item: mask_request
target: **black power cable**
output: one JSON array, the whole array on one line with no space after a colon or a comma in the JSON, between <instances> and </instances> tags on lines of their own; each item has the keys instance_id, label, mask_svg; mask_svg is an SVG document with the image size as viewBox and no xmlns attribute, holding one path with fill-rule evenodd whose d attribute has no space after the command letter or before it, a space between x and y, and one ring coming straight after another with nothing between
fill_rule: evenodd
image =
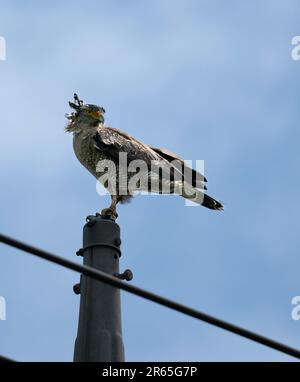
<instances>
[{"instance_id":1,"label":"black power cable","mask_svg":"<svg viewBox=\"0 0 300 382\"><path fill-rule=\"evenodd\" d=\"M16 361L10 358L3 356L0 355L0 363L5 362L16 362Z\"/></svg>"},{"instance_id":2,"label":"black power cable","mask_svg":"<svg viewBox=\"0 0 300 382\"><path fill-rule=\"evenodd\" d=\"M32 254L36 256L83 274L105 283L164 306L192 317L223 329L249 339L253 341L281 352L300 359L300 351L296 349L253 332L209 315L179 303L132 285L130 285L121 281L117 278L88 266L81 265L48 252L24 243L4 235L0 234L0 242L11 246Z\"/></svg>"}]
</instances>

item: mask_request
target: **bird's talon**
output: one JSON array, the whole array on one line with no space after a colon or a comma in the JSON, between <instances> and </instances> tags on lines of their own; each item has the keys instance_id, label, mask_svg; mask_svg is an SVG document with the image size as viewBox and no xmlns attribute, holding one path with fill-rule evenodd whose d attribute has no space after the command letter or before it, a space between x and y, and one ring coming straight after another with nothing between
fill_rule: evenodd
<instances>
[{"instance_id":1,"label":"bird's talon","mask_svg":"<svg viewBox=\"0 0 300 382\"><path fill-rule=\"evenodd\" d=\"M110 208L106 208L102 210L100 214L97 214L103 217L109 217L109 215L111 219L116 220L118 216L117 212L114 210Z\"/></svg>"},{"instance_id":2,"label":"bird's talon","mask_svg":"<svg viewBox=\"0 0 300 382\"><path fill-rule=\"evenodd\" d=\"M113 212L111 208L106 208L104 209L100 212L101 217L102 216L111 215Z\"/></svg>"}]
</instances>

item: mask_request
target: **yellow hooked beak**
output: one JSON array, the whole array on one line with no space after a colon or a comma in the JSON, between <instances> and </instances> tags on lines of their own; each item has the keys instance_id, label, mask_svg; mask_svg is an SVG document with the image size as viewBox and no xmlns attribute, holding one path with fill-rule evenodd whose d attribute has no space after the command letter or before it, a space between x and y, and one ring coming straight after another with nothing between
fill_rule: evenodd
<instances>
[{"instance_id":1,"label":"yellow hooked beak","mask_svg":"<svg viewBox=\"0 0 300 382\"><path fill-rule=\"evenodd\" d=\"M101 112L97 110L95 111L91 111L89 114L95 119L99 119L100 115L101 117Z\"/></svg>"}]
</instances>

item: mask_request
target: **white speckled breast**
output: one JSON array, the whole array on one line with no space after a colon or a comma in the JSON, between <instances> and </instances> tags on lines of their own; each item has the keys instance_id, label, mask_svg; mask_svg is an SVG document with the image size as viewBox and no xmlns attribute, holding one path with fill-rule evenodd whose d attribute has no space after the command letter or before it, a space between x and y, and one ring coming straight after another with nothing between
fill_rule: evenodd
<instances>
[{"instance_id":1,"label":"white speckled breast","mask_svg":"<svg viewBox=\"0 0 300 382\"><path fill-rule=\"evenodd\" d=\"M78 133L74 133L73 142L73 146L75 154L77 158L80 162L91 174L97 178L99 174L97 176L96 170L96 166L99 160L108 159L103 153L95 148L95 143L93 137L96 132L96 129L90 129L87 131L82 131Z\"/></svg>"}]
</instances>

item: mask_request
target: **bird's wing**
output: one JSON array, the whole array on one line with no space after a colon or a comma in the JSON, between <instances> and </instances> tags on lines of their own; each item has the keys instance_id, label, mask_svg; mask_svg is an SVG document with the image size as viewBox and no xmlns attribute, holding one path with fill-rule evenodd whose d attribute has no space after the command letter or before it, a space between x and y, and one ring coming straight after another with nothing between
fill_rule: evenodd
<instances>
[{"instance_id":1,"label":"bird's wing","mask_svg":"<svg viewBox=\"0 0 300 382\"><path fill-rule=\"evenodd\" d=\"M144 160L147 164L151 163L151 160L163 160L158 153L157 153L148 146L137 140L125 132L114 128L106 127L98 129L94 137L95 147L99 150L114 158L115 159L119 159L119 153L123 152L127 153L128 162L137 159Z\"/></svg>"},{"instance_id":2,"label":"bird's wing","mask_svg":"<svg viewBox=\"0 0 300 382\"><path fill-rule=\"evenodd\" d=\"M147 174L155 172L155 174L161 174L161 180L171 181L175 179L179 179L182 180L182 173L167 160L149 146L139 141L123 131L114 128L107 127L98 129L96 135L94 136L95 148L103 152L118 161L119 161L119 153L122 152L127 154L128 165L132 160L142 160L147 166Z\"/></svg>"},{"instance_id":3,"label":"bird's wing","mask_svg":"<svg viewBox=\"0 0 300 382\"><path fill-rule=\"evenodd\" d=\"M95 145L96 149L101 151L119 161L119 153L124 151L127 155L128 164L133 160L143 160L148 166L148 171L152 170L159 167L162 172L162 177L169 180L185 180L194 187L203 189L207 188L201 183L206 181L204 176L194 170L189 168L191 176L184 177L183 168L187 169L187 165L184 165L184 161L176 155L167 150L163 149L154 148L139 141L125 132L114 128L106 127L98 129L98 130L94 137Z\"/></svg>"},{"instance_id":4,"label":"bird's wing","mask_svg":"<svg viewBox=\"0 0 300 382\"><path fill-rule=\"evenodd\" d=\"M163 158L169 162L173 162L179 171L184 172L188 171L189 174L191 174L190 178L191 178L189 182L187 178L186 180L194 187L207 189L206 188L206 186L201 182L207 182L207 180L204 175L188 166L181 157L169 150L164 148L151 147L151 149L157 153Z\"/></svg>"}]
</instances>

